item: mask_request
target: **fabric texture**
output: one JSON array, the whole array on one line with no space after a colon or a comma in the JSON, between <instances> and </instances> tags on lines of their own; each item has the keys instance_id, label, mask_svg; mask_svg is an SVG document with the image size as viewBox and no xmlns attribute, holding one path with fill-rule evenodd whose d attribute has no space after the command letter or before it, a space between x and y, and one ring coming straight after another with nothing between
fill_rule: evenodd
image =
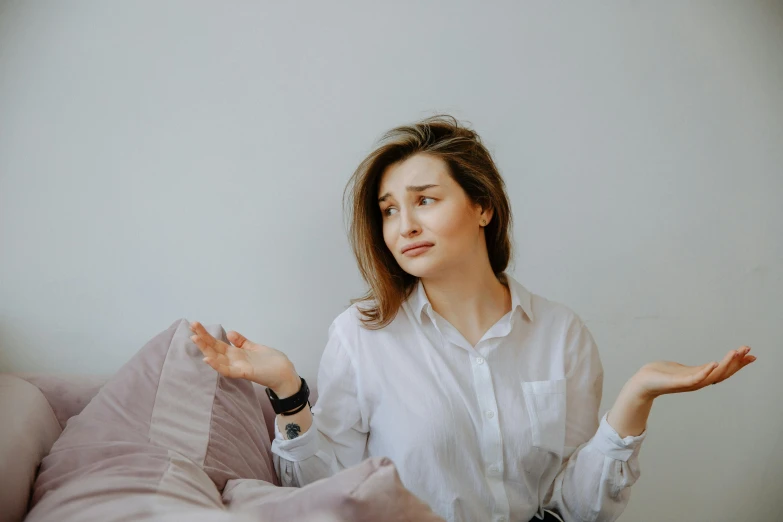
<instances>
[{"instance_id":1,"label":"fabric texture","mask_svg":"<svg viewBox=\"0 0 783 522\"><path fill-rule=\"evenodd\" d=\"M355 303L333 321L318 373L320 399L314 407L314 426L297 438L288 441L277 431L272 445L276 470L284 486L301 486L348 468L371 456L387 456L395 463L403 483L449 522L483 520L497 522L544 517L544 508L559 512L565 520L616 520L629 500L630 488L639 477L638 454L646 433L622 439L599 413L604 373L596 343L582 319L567 307L534 294L508 275L512 307L473 347L450 323L434 310L420 281L392 322L382 329L370 330L361 327L360 303Z\"/></svg>"},{"instance_id":2,"label":"fabric texture","mask_svg":"<svg viewBox=\"0 0 783 522\"><path fill-rule=\"evenodd\" d=\"M317 481L302 488L275 487L261 481L240 479L229 481L223 493L223 500L231 512L255 514L260 521L273 521L310 520L317 515L330 517L335 520L355 522L373 521L382 522L443 522L442 518L433 513L429 507L404 487L392 462L386 458L376 457L364 461L355 467L344 470L329 478Z\"/></svg>"},{"instance_id":3,"label":"fabric texture","mask_svg":"<svg viewBox=\"0 0 783 522\"><path fill-rule=\"evenodd\" d=\"M64 429L69 418L78 415L108 380L108 376L40 373L15 373L21 378L31 383L41 391L48 401L62 429Z\"/></svg>"},{"instance_id":4,"label":"fabric texture","mask_svg":"<svg viewBox=\"0 0 783 522\"><path fill-rule=\"evenodd\" d=\"M181 319L152 339L104 385L82 412L68 421L65 430L42 462L34 488L29 520L144 520L206 510L204 517L229 520L219 493L230 479L249 478L276 484L262 407L250 381L224 379L202 361L201 352L191 340L187 320ZM225 332L218 324L206 328L214 337L226 340Z\"/></svg>"},{"instance_id":5,"label":"fabric texture","mask_svg":"<svg viewBox=\"0 0 783 522\"><path fill-rule=\"evenodd\" d=\"M52 409L40 390L24 380L9 374L1 374L0 379L0 410L2 417L0 424L0 491L0 522L14 522L21 521L27 512L29 499L37 468L62 431Z\"/></svg>"},{"instance_id":6,"label":"fabric texture","mask_svg":"<svg viewBox=\"0 0 783 522\"><path fill-rule=\"evenodd\" d=\"M109 376L95 375L36 373L14 373L10 374L21 378L31 383L41 391L49 402L63 430L69 418L77 416L109 379ZM275 435L275 414L266 394L263 386L253 383L253 387L260 403L269 438L273 439ZM316 385L310 384L310 403L315 405L318 395Z\"/></svg>"},{"instance_id":7,"label":"fabric texture","mask_svg":"<svg viewBox=\"0 0 783 522\"><path fill-rule=\"evenodd\" d=\"M43 460L33 494L33 507L26 521L132 520L246 522L288 522L293 519L314 522L400 522L404 521L443 522L431 509L403 486L391 460L375 458L303 488L280 487L273 471L266 420L263 414L269 407L263 388L244 380L224 379L202 361L201 353L191 340L187 321L182 319L151 340L107 382L79 414L67 420L65 430ZM40 391L29 383L14 377L15 383L38 397L39 406L46 408L52 428L59 434L59 423ZM79 410L81 401L61 402L58 407L63 411ZM222 327L208 325L207 330L217 338L227 340ZM49 392L68 380L49 381ZM39 382L45 382L45 376L33 376Z\"/></svg>"}]
</instances>

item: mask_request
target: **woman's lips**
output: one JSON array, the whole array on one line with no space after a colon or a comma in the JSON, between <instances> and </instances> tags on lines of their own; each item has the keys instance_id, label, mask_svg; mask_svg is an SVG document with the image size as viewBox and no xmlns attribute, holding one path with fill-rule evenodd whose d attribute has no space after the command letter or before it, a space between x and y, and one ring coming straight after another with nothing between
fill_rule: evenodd
<instances>
[{"instance_id":1,"label":"woman's lips","mask_svg":"<svg viewBox=\"0 0 783 522\"><path fill-rule=\"evenodd\" d=\"M410 257L415 257L424 253L431 249L433 245L423 245L418 247L407 250L403 254Z\"/></svg>"}]
</instances>

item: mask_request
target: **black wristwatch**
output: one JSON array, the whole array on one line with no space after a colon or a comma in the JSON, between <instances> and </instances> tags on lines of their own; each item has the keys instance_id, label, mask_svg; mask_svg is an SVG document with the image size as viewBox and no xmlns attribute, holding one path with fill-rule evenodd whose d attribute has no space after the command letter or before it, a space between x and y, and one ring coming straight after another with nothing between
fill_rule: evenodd
<instances>
[{"instance_id":1,"label":"black wristwatch","mask_svg":"<svg viewBox=\"0 0 783 522\"><path fill-rule=\"evenodd\" d=\"M270 388L266 387L266 393L269 398L275 414L281 414L285 416L292 415L304 409L304 405L309 405L309 388L304 378L300 377L301 381L301 387L297 393L287 398L281 399Z\"/></svg>"}]
</instances>

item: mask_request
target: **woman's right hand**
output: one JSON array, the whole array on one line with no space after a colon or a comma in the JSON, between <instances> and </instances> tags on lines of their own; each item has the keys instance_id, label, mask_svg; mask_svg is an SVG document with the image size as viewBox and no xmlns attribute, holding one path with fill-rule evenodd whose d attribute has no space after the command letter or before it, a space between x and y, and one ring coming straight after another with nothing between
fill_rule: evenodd
<instances>
[{"instance_id":1,"label":"woman's right hand","mask_svg":"<svg viewBox=\"0 0 783 522\"><path fill-rule=\"evenodd\" d=\"M251 342L235 331L226 332L231 345L217 339L214 339L198 321L190 322L190 330L195 333L190 337L205 356L203 360L223 376L233 378L244 378L269 388L282 398L295 394L299 389L301 382L290 359L283 353L273 348Z\"/></svg>"}]
</instances>

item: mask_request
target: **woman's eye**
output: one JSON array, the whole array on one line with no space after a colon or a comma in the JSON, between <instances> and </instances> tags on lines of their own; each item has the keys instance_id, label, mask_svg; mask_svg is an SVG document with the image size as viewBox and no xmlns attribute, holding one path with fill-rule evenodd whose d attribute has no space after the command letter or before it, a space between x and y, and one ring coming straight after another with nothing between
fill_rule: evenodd
<instances>
[{"instance_id":1,"label":"woman's eye","mask_svg":"<svg viewBox=\"0 0 783 522\"><path fill-rule=\"evenodd\" d=\"M382 210L382 216L390 216L396 213L397 209L393 207L389 207ZM436 200L434 198L426 197L421 197L418 202L427 206Z\"/></svg>"}]
</instances>

